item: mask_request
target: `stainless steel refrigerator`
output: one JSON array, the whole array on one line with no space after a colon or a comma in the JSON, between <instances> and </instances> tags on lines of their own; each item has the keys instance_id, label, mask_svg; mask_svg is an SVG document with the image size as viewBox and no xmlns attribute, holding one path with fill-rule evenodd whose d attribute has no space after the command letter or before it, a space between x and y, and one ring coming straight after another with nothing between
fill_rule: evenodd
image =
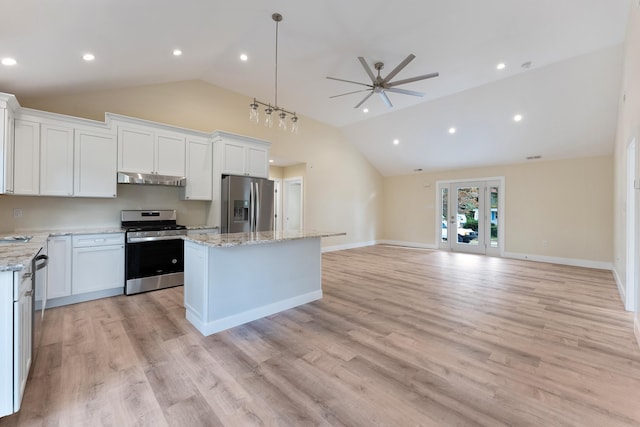
<instances>
[{"instance_id":1,"label":"stainless steel refrigerator","mask_svg":"<svg viewBox=\"0 0 640 427\"><path fill-rule=\"evenodd\" d=\"M222 177L221 220L221 233L269 231L274 231L274 182L266 179L230 175Z\"/></svg>"}]
</instances>

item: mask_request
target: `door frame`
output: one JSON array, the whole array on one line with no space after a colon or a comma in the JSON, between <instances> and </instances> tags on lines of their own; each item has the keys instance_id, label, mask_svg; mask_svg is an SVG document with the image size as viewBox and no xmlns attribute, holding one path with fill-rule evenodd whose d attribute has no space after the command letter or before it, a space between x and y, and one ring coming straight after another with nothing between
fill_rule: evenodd
<instances>
[{"instance_id":1,"label":"door frame","mask_svg":"<svg viewBox=\"0 0 640 427\"><path fill-rule=\"evenodd\" d=\"M447 180L440 180L436 181L436 202L435 229L436 247L443 250L453 251L453 246L450 238L445 242L441 242L442 219L441 221L442 205L441 190L443 186L448 186L449 190L449 197L451 197L450 190L452 184L465 183L465 184L482 182L486 183L487 187L494 186L499 186L498 209L498 247L494 248L489 245L485 238L485 245L486 247L485 254L491 256L504 257L505 247L504 248L505 236L505 202L506 188L504 175L495 177L476 178ZM485 235L490 236L490 221L485 220ZM450 198L449 205L450 210L452 207ZM490 211L490 203L488 208ZM487 209L485 207L485 215Z\"/></svg>"},{"instance_id":2,"label":"door frame","mask_svg":"<svg viewBox=\"0 0 640 427\"><path fill-rule=\"evenodd\" d=\"M627 171L626 226L626 232L627 240L626 244L625 305L626 311L635 311L637 303L636 298L638 290L638 264L636 260L638 253L638 248L639 236L637 224L638 218L638 206L637 189L640 189L640 180L636 180L637 170L637 143L634 137L627 147Z\"/></svg>"},{"instance_id":3,"label":"door frame","mask_svg":"<svg viewBox=\"0 0 640 427\"><path fill-rule=\"evenodd\" d=\"M273 179L274 183L275 200L274 207L274 214L275 218L274 223L274 231L278 232L283 230L283 219L282 209L283 203L282 199L283 185L283 181L280 177L275 179Z\"/></svg>"},{"instance_id":4,"label":"door frame","mask_svg":"<svg viewBox=\"0 0 640 427\"><path fill-rule=\"evenodd\" d=\"M304 180L302 176L286 178L283 181L283 208L282 212L283 214L282 227L283 232L286 228L287 230L286 223L288 215L288 185L294 183L299 182L300 186L299 215L300 213L300 230L304 230Z\"/></svg>"}]
</instances>

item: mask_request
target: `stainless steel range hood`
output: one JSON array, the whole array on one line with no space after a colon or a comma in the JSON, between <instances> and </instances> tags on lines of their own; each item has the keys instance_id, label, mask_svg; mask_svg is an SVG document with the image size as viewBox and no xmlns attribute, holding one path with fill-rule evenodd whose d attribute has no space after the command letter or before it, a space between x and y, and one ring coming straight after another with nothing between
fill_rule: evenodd
<instances>
[{"instance_id":1,"label":"stainless steel range hood","mask_svg":"<svg viewBox=\"0 0 640 427\"><path fill-rule=\"evenodd\" d=\"M118 172L117 177L117 182L120 184L129 184L154 185L184 187L186 184L186 177L151 174L134 173L124 172Z\"/></svg>"}]
</instances>

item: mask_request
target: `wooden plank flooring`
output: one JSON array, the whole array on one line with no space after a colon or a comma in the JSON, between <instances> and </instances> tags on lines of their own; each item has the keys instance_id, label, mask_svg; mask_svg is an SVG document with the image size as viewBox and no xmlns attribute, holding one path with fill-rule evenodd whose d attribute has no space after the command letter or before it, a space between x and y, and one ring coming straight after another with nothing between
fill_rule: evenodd
<instances>
[{"instance_id":1,"label":"wooden plank flooring","mask_svg":"<svg viewBox=\"0 0 640 427\"><path fill-rule=\"evenodd\" d=\"M633 315L624 311L611 272L499 258L382 246L323 254L323 299L210 337L202 337L185 319L182 287L128 297L122 296L47 310L40 349L28 382L22 410L18 414L0 419L0 426L419 426L640 426L640 351L633 333Z\"/></svg>"}]
</instances>

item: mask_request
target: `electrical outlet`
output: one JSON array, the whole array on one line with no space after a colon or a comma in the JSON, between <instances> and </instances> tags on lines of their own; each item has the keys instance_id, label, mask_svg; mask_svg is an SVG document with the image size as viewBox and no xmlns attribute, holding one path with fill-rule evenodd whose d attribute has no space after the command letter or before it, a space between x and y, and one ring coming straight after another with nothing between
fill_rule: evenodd
<instances>
[{"instance_id":1,"label":"electrical outlet","mask_svg":"<svg viewBox=\"0 0 640 427\"><path fill-rule=\"evenodd\" d=\"M19 218L23 216L23 212L22 209L18 208L16 208L13 210L13 214L14 218Z\"/></svg>"}]
</instances>

